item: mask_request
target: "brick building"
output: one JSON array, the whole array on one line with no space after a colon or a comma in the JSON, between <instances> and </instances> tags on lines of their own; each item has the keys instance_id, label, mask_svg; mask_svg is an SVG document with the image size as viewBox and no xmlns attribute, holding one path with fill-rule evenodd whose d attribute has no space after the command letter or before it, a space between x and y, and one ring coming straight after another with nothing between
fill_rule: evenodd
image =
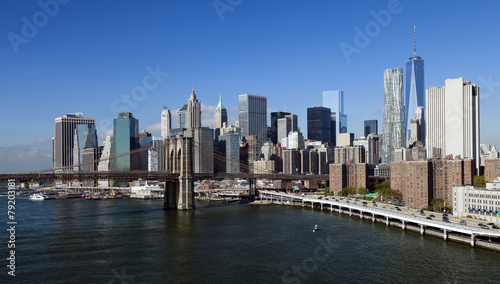
<instances>
[{"instance_id":1,"label":"brick building","mask_svg":"<svg viewBox=\"0 0 500 284\"><path fill-rule=\"evenodd\" d=\"M368 180L368 174L367 172L368 168L366 163L352 163L348 164L329 164L330 191L334 193L334 195L338 195L342 188L348 187L352 187L357 189L361 187L366 188Z\"/></svg>"},{"instance_id":2,"label":"brick building","mask_svg":"<svg viewBox=\"0 0 500 284\"><path fill-rule=\"evenodd\" d=\"M496 179L494 178L500 177L500 158L495 158L497 159L485 159L485 166L484 170L485 180L487 182L492 182Z\"/></svg>"}]
</instances>

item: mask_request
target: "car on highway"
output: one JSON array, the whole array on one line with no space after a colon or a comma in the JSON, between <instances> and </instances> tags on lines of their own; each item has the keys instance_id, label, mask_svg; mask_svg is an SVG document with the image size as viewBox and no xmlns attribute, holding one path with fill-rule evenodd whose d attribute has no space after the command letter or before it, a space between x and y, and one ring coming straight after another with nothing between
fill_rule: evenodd
<instances>
[{"instance_id":1,"label":"car on highway","mask_svg":"<svg viewBox=\"0 0 500 284\"><path fill-rule=\"evenodd\" d=\"M443 220L443 222L450 223L452 223L448 220Z\"/></svg>"},{"instance_id":2,"label":"car on highway","mask_svg":"<svg viewBox=\"0 0 500 284\"><path fill-rule=\"evenodd\" d=\"M490 228L486 225L482 225L481 228L484 229L488 229Z\"/></svg>"},{"instance_id":3,"label":"car on highway","mask_svg":"<svg viewBox=\"0 0 500 284\"><path fill-rule=\"evenodd\" d=\"M368 204L365 200L363 203L364 205Z\"/></svg>"},{"instance_id":4,"label":"car on highway","mask_svg":"<svg viewBox=\"0 0 500 284\"><path fill-rule=\"evenodd\" d=\"M482 223L478 223L478 227L479 225L480 227L484 225Z\"/></svg>"},{"instance_id":5,"label":"car on highway","mask_svg":"<svg viewBox=\"0 0 500 284\"><path fill-rule=\"evenodd\" d=\"M374 207L378 207L378 206L375 202L373 205Z\"/></svg>"},{"instance_id":6,"label":"car on highway","mask_svg":"<svg viewBox=\"0 0 500 284\"><path fill-rule=\"evenodd\" d=\"M425 218L431 220L433 219L429 216L427 217Z\"/></svg>"},{"instance_id":7,"label":"car on highway","mask_svg":"<svg viewBox=\"0 0 500 284\"><path fill-rule=\"evenodd\" d=\"M467 225L467 222L465 220L461 220L460 223L460 225Z\"/></svg>"},{"instance_id":8,"label":"car on highway","mask_svg":"<svg viewBox=\"0 0 500 284\"><path fill-rule=\"evenodd\" d=\"M402 210L398 207L396 207L397 212L398 211L400 211Z\"/></svg>"},{"instance_id":9,"label":"car on highway","mask_svg":"<svg viewBox=\"0 0 500 284\"><path fill-rule=\"evenodd\" d=\"M355 201L354 200L353 204L357 205L357 202Z\"/></svg>"},{"instance_id":10,"label":"car on highway","mask_svg":"<svg viewBox=\"0 0 500 284\"><path fill-rule=\"evenodd\" d=\"M428 216L434 218L435 218L435 215L431 214L431 215Z\"/></svg>"},{"instance_id":11,"label":"car on highway","mask_svg":"<svg viewBox=\"0 0 500 284\"><path fill-rule=\"evenodd\" d=\"M490 223L485 224L491 226L496 225L494 223L490 222Z\"/></svg>"},{"instance_id":12,"label":"car on highway","mask_svg":"<svg viewBox=\"0 0 500 284\"><path fill-rule=\"evenodd\" d=\"M492 225L492 228L495 229L499 229L499 227L495 225Z\"/></svg>"},{"instance_id":13,"label":"car on highway","mask_svg":"<svg viewBox=\"0 0 500 284\"><path fill-rule=\"evenodd\" d=\"M363 207L367 207L367 205L365 204L363 204Z\"/></svg>"},{"instance_id":14,"label":"car on highway","mask_svg":"<svg viewBox=\"0 0 500 284\"><path fill-rule=\"evenodd\" d=\"M394 210L393 206L392 208L391 206L390 210Z\"/></svg>"}]
</instances>

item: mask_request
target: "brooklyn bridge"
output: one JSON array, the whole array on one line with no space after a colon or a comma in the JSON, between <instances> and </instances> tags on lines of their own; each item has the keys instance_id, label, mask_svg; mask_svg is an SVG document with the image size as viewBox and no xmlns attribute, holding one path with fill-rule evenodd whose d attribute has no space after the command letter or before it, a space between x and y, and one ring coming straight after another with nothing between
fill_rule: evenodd
<instances>
[{"instance_id":1,"label":"brooklyn bridge","mask_svg":"<svg viewBox=\"0 0 500 284\"><path fill-rule=\"evenodd\" d=\"M329 179L327 174L296 174L270 173L264 169L259 169L245 162L232 160L216 150L212 149L214 161L225 163L238 163L241 169L239 173L213 172L206 173L194 171L195 156L193 153L197 150L207 151L206 147L196 144L192 138L181 137L177 138L164 139L162 144L138 149L108 157L64 167L60 167L22 173L10 174L0 174L0 183L6 183L10 180L17 182L94 181L94 185L100 180L122 181L147 180L165 182L164 210L186 210L195 208L194 193L194 181L206 180L243 179L248 180L250 194L256 195L255 185L256 180L274 180L289 181L298 180L321 181ZM122 157L129 157L133 160L139 160L140 154L151 149L153 147L162 147L165 154L165 169L161 171L142 171L138 170L124 171L77 171L73 169L92 164L96 165L100 162L107 161L113 162Z\"/></svg>"}]
</instances>

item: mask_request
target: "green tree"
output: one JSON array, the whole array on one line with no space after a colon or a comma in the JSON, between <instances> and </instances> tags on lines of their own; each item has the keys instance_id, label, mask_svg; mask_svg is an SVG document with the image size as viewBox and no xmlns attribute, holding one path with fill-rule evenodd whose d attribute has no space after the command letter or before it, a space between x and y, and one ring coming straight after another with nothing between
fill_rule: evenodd
<instances>
[{"instance_id":1,"label":"green tree","mask_svg":"<svg viewBox=\"0 0 500 284\"><path fill-rule=\"evenodd\" d=\"M365 195L369 193L369 190L365 188L360 187L357 191L358 195L359 194Z\"/></svg>"},{"instance_id":2,"label":"green tree","mask_svg":"<svg viewBox=\"0 0 500 284\"><path fill-rule=\"evenodd\" d=\"M444 200L440 198L434 198L433 200L432 198L430 205L433 209L435 212L439 212L443 210L442 209L444 205Z\"/></svg>"},{"instance_id":3,"label":"green tree","mask_svg":"<svg viewBox=\"0 0 500 284\"><path fill-rule=\"evenodd\" d=\"M343 188L341 192L340 191L339 195L344 196L354 195L356 193L356 189L352 187L345 187L347 188Z\"/></svg>"},{"instance_id":4,"label":"green tree","mask_svg":"<svg viewBox=\"0 0 500 284\"><path fill-rule=\"evenodd\" d=\"M474 176L473 181L473 186L477 188L478 187L482 187L482 188L486 187L485 177L484 175L482 176Z\"/></svg>"}]
</instances>

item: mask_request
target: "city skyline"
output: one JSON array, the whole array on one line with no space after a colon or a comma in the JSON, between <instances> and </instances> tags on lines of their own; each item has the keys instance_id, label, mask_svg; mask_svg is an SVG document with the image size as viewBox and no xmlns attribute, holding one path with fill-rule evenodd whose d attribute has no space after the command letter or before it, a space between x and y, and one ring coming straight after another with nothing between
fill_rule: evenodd
<instances>
[{"instance_id":1,"label":"city skyline","mask_svg":"<svg viewBox=\"0 0 500 284\"><path fill-rule=\"evenodd\" d=\"M446 79L462 77L481 87L481 143L500 145L500 135L494 122L497 117L494 107L499 104L500 80L495 47L498 40L495 36L497 3L475 4L474 14L482 20L465 23L461 20L469 11L452 7L454 12L444 16L450 7L443 3L426 4L407 1L367 2L363 5L345 2L340 6L333 3L319 3L310 6L292 3L243 2L222 15L209 3L200 4L190 3L175 4L158 2L117 4L118 2L100 3L97 9L87 4L74 2L58 5L58 10L50 14L46 23L39 24L29 37L23 35L24 17L31 23L36 12L45 11L38 3L6 3L2 16L6 24L0 28L4 35L0 49L5 58L0 83L3 101L0 119L8 122L0 147L0 171L5 173L49 168L51 163L51 140L54 135L54 119L67 113L82 112L87 117L95 119L100 146L112 129L112 122L119 112L129 110L140 121L139 130L147 130L160 137L160 117L163 105L172 111L172 124L177 125L175 111L183 106L194 87L202 108L202 126L213 127L215 108L221 93L227 108L229 125L237 120L238 94L256 94L267 97L269 126L271 111L282 111L297 114L301 132L307 138L307 107L321 106L323 90L343 90L345 94L345 110L349 117L348 130L358 137L363 136L363 120L377 119L382 126L383 90L383 69L404 67L413 50L413 26L418 28L419 55L426 59L425 88L442 87ZM474 41L462 41L455 33L477 34ZM346 44L356 49L350 54L340 47ZM197 23L184 23L187 17L197 17ZM13 33L25 39L13 44ZM247 18L259 17L259 23L248 23Z\"/></svg>"}]
</instances>

